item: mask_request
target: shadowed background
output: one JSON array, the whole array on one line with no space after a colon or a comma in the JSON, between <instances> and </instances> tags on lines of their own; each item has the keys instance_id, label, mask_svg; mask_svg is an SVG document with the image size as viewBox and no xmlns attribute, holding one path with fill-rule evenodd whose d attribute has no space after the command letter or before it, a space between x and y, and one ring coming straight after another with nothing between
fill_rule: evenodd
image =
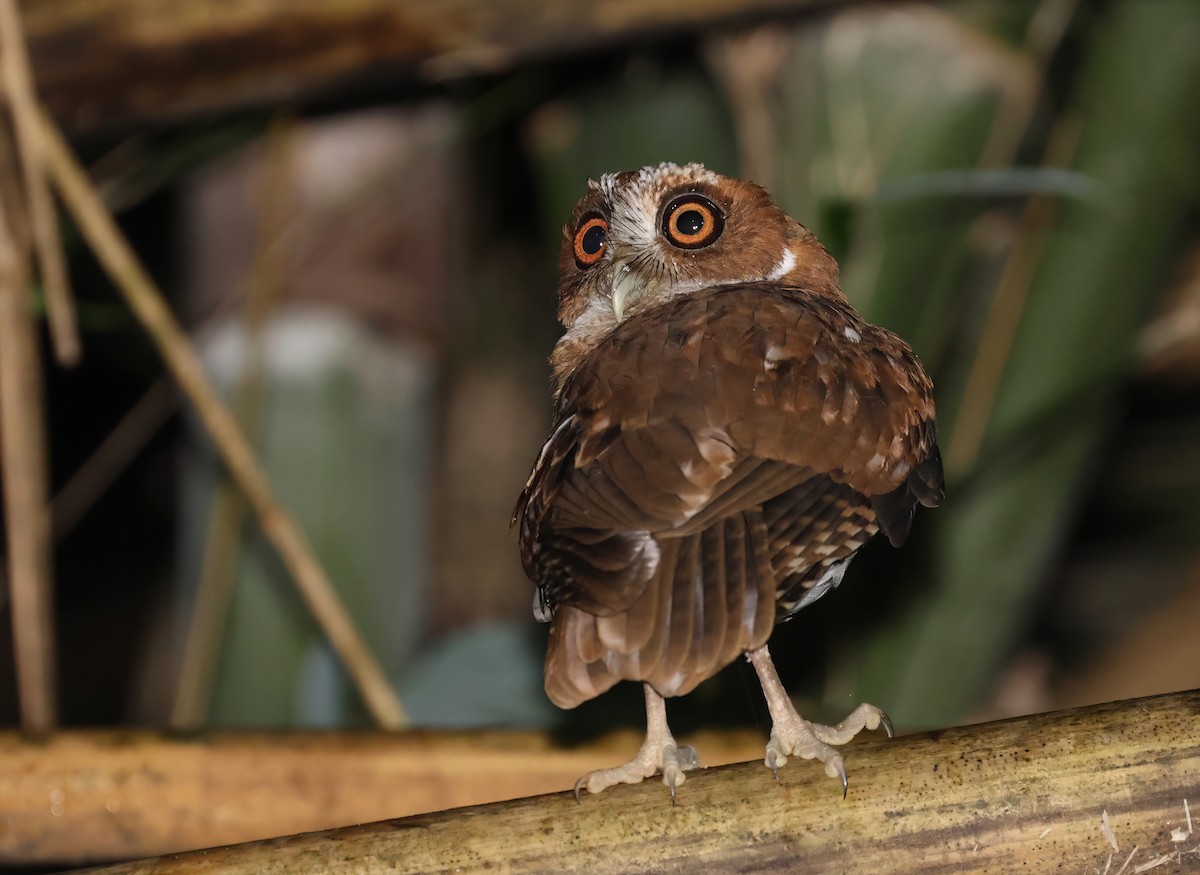
<instances>
[{"instance_id":1,"label":"shadowed background","mask_svg":"<svg viewBox=\"0 0 1200 875\"><path fill-rule=\"evenodd\" d=\"M22 4L36 82L127 234L165 292L417 726L550 728L569 740L642 723L641 691L629 684L570 713L555 711L541 693L542 640L507 519L549 424L548 354L557 336L554 291L560 227L589 176L663 161L696 162L759 182L840 259L845 293L864 315L909 339L935 380L947 481L946 504L919 515L903 550L872 542L837 590L778 629L771 650L804 715L836 719L861 699L887 709L900 732L1200 686L1200 552L1200 113L1200 10L1192 0L959 0L937 4L719 4L712 20L654 3L573 24L574 4L513 3L454 22L414 2L405 23L368 3L321 28L322 3L289 12L231 11L220 37L118 1L103 15L63 0ZM370 725L356 692L217 462L203 429L165 381L160 360L68 221L63 228L85 356L74 370L45 362L57 587L55 613L62 726L349 727ZM749 667L738 663L669 708L676 730L768 725ZM19 723L9 632L0 641L0 719Z\"/></svg>"}]
</instances>

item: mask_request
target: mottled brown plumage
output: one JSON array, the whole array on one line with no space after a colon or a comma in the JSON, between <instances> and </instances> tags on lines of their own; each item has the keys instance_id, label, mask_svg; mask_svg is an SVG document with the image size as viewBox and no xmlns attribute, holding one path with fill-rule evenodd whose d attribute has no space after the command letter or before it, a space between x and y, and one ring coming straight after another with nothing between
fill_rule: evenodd
<instances>
[{"instance_id":1,"label":"mottled brown plumage","mask_svg":"<svg viewBox=\"0 0 1200 875\"><path fill-rule=\"evenodd\" d=\"M917 503L935 506L943 495L931 383L910 348L896 335L861 320L838 289L836 264L810 233L775 207L761 187L717 176L698 166L662 165L594 182L565 228L558 312L567 332L554 351L555 422L514 513L525 569L538 588L534 612L552 625L545 672L547 695L561 707L574 707L623 679L644 681L659 696L683 695L744 652L762 652L773 625L837 585L854 553L880 529L895 546L905 541ZM587 786L594 792L616 781L634 780L649 767L661 768L673 793L685 767L644 750L634 774L594 773ZM800 743L774 757L778 764L791 752L841 764L835 752ZM670 738L663 715L661 743Z\"/></svg>"}]
</instances>

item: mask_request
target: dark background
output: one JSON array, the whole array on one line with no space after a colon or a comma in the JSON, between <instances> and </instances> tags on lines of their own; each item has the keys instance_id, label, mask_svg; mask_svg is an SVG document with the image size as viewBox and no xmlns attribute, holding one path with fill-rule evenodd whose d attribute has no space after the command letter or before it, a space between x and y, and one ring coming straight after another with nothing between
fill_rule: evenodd
<instances>
[{"instance_id":1,"label":"dark background","mask_svg":"<svg viewBox=\"0 0 1200 875\"><path fill-rule=\"evenodd\" d=\"M969 1L862 8L647 36L420 88L379 74L317 97L150 123L123 122L78 133L75 140L135 248L168 295L259 448L280 494L296 513L419 725L549 726L577 734L641 722L641 694L630 684L570 714L555 712L540 693L541 640L507 518L549 423L548 354L557 336L553 302L560 226L591 175L663 161L694 161L760 182L840 258L846 293L865 316L906 336L935 378L949 497L940 510L919 513L911 541L899 552L880 541L866 549L839 590L779 629L771 645L782 675L811 715L837 719L858 699L884 706L901 731L1190 687L1199 683L1200 499L1200 113L1200 23L1193 3L1151 0L1099 3ZM240 513L212 500L222 481L202 428L160 382L162 362L70 226L64 229L86 351L82 365L64 372L46 358L52 492L61 493L81 468L112 483L91 499L77 491L56 504L56 616L63 725L168 724L206 546L214 576L237 581L211 660L207 725L365 725L365 713L249 515L235 517L233 539L209 541L218 514ZM677 728L766 722L748 667L736 664L670 709ZM130 463L88 459L150 390L152 416L116 432ZM8 624L0 635L0 721L18 723Z\"/></svg>"}]
</instances>

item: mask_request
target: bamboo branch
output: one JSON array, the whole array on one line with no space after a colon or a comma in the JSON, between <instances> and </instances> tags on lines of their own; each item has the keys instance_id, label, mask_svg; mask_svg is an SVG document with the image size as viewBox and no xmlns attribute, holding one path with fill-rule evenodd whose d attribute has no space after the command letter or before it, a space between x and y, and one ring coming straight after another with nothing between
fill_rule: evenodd
<instances>
[{"instance_id":1,"label":"bamboo branch","mask_svg":"<svg viewBox=\"0 0 1200 875\"><path fill-rule=\"evenodd\" d=\"M931 873L1102 871L1111 858L1114 873L1127 858L1129 873L1162 860L1197 866L1200 853L1200 783L1200 690L853 745L845 751L850 780L848 799L814 762L793 761L782 770L778 785L760 762L713 769L690 776L673 807L659 781L615 788L577 804L568 792L126 864L93 871L114 874L325 872L383 873L585 871L589 872L756 871Z\"/></svg>"},{"instance_id":2,"label":"bamboo branch","mask_svg":"<svg viewBox=\"0 0 1200 875\"><path fill-rule=\"evenodd\" d=\"M177 390L169 377L164 376L157 379L75 472L54 497L51 506L52 531L55 541L63 540L121 475L174 414L178 406Z\"/></svg>"},{"instance_id":3,"label":"bamboo branch","mask_svg":"<svg viewBox=\"0 0 1200 875\"><path fill-rule=\"evenodd\" d=\"M0 48L2 52L4 89L8 97L20 159L30 220L34 237L55 357L62 366L72 366L80 360L81 352L74 305L69 286L56 213L45 174L44 160L38 132L38 111L21 20L15 0L0 0Z\"/></svg>"},{"instance_id":4,"label":"bamboo branch","mask_svg":"<svg viewBox=\"0 0 1200 875\"><path fill-rule=\"evenodd\" d=\"M0 830L0 865L76 865L157 855L341 826L563 790L589 769L626 758L641 742L635 730L616 733L582 746L562 747L547 733L468 731L425 732L311 732L218 731L184 736L145 731L109 730L59 733L33 741L18 732L0 732L0 805L6 829ZM743 761L760 754L763 741L757 730L680 737L704 750L705 762L712 765ZM61 796L61 810L51 811L49 803Z\"/></svg>"},{"instance_id":5,"label":"bamboo branch","mask_svg":"<svg viewBox=\"0 0 1200 875\"><path fill-rule=\"evenodd\" d=\"M149 3L144 0L22 0L30 48L43 100L63 126L76 131L120 123L158 121L203 113L282 103L368 88L405 88L469 76L491 75L531 60L604 48L656 33L683 33L751 17L794 15L848 5L855 0L647 0L633 3L597 3L590 0L514 0L501 4L488 0L260 0L181 0Z\"/></svg>"},{"instance_id":6,"label":"bamboo branch","mask_svg":"<svg viewBox=\"0 0 1200 875\"><path fill-rule=\"evenodd\" d=\"M87 177L52 122L44 117L41 131L50 175L65 203L98 258L163 356L165 363L192 403L232 476L256 512L265 537L273 544L321 628L343 663L376 721L384 728L397 728L406 722L404 711L379 663L363 641L305 536L287 510L276 500L273 489L237 423L213 387L187 337L121 233Z\"/></svg>"},{"instance_id":7,"label":"bamboo branch","mask_svg":"<svg viewBox=\"0 0 1200 875\"><path fill-rule=\"evenodd\" d=\"M206 724L225 625L236 582L246 504L236 485L220 477L211 512L192 618L187 634L180 674L169 722L174 730L195 730ZM276 120L267 136L267 151L260 193L257 249L244 305L245 342L246 356L233 393L233 413L250 442L257 442L261 427L265 387L263 329L282 294L285 257L284 230L286 225L292 124L285 116Z\"/></svg>"},{"instance_id":8,"label":"bamboo branch","mask_svg":"<svg viewBox=\"0 0 1200 875\"><path fill-rule=\"evenodd\" d=\"M0 453L9 547L9 574L15 656L22 725L28 730L42 732L53 728L57 718L54 640L52 615L53 589L47 490L47 473L40 364L29 292L27 255L14 239L10 205L0 198Z\"/></svg>"}]
</instances>

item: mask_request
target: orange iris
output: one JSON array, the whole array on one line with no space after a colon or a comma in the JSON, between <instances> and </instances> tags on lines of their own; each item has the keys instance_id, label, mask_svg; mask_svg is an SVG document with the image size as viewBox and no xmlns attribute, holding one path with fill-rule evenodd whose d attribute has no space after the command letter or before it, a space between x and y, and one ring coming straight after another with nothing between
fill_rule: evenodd
<instances>
[{"instance_id":1,"label":"orange iris","mask_svg":"<svg viewBox=\"0 0 1200 875\"><path fill-rule=\"evenodd\" d=\"M582 268L590 267L600 260L607 246L606 240L608 228L608 222L601 216L591 216L583 221L576 232L574 239L574 253L577 264Z\"/></svg>"},{"instance_id":2,"label":"orange iris","mask_svg":"<svg viewBox=\"0 0 1200 875\"><path fill-rule=\"evenodd\" d=\"M713 244L723 231L724 217L721 211L708 197L695 193L689 193L678 197L671 201L663 212L662 230L665 237L675 246L686 249L697 249Z\"/></svg>"}]
</instances>

